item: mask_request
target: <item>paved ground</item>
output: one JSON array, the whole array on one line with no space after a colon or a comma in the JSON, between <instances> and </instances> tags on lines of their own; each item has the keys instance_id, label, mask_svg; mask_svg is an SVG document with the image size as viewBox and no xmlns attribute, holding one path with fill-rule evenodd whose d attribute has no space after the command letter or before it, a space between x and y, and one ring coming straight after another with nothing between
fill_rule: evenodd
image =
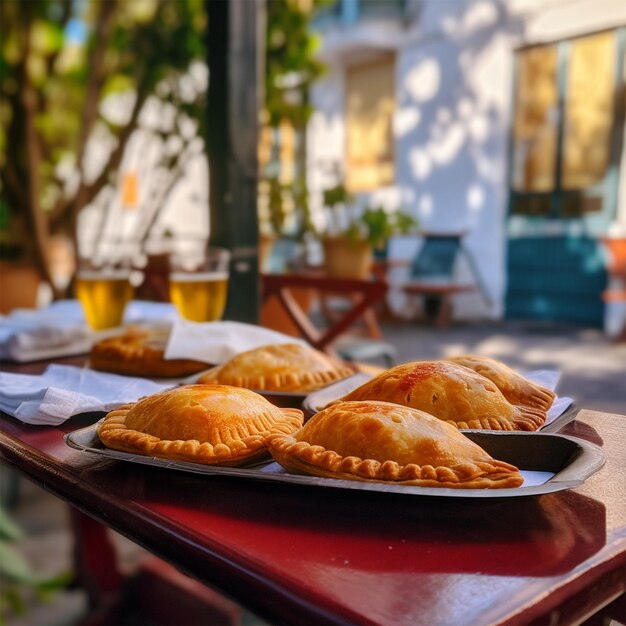
<instances>
[{"instance_id":1,"label":"paved ground","mask_svg":"<svg viewBox=\"0 0 626 626\"><path fill-rule=\"evenodd\" d=\"M574 397L577 407L626 414L626 344L617 345L610 342L597 330L572 327L522 323L486 323L458 324L444 331L413 323L384 324L385 338L396 347L398 363L416 360L428 360L459 353L474 353L496 357L521 370L556 368L562 371L558 394ZM55 573L71 567L71 542L65 506L54 497L22 480L20 501L11 514L27 531L27 539L20 545L28 560L42 573ZM71 626L85 608L85 596L80 591L59 595L52 604L43 605L33 600L25 617L8 619L7 626ZM143 556L143 552L125 539L114 535L124 565L129 567ZM246 614L245 623L258 624L254 617ZM7 471L0 468L5 479Z\"/></svg>"}]
</instances>

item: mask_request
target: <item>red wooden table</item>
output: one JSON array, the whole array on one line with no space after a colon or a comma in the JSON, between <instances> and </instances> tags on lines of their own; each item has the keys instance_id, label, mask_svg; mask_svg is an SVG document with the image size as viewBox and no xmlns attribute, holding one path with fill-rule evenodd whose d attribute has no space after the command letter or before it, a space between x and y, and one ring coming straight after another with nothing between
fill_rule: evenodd
<instances>
[{"instance_id":1,"label":"red wooden table","mask_svg":"<svg viewBox=\"0 0 626 626\"><path fill-rule=\"evenodd\" d=\"M214 586L273 623L422 625L561 624L579 623L608 605L614 616L624 623L624 594L626 583L626 417L583 410L566 432L603 445L608 459L605 467L576 489L535 497L495 500L447 499L338 491L293 485L282 486L222 477L209 477L111 460L67 447L62 435L87 423L73 417L61 427L30 427L8 416L0 416L0 458L75 507L141 545L197 579ZM43 369L43 364L19 367L22 372Z\"/></svg>"}]
</instances>

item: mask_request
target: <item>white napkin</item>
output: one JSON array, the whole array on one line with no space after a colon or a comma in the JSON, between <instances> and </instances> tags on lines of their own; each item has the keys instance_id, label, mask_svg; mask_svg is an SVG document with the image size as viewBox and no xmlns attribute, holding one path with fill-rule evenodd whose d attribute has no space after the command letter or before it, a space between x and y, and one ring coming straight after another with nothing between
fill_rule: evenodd
<instances>
[{"instance_id":1,"label":"white napkin","mask_svg":"<svg viewBox=\"0 0 626 626\"><path fill-rule=\"evenodd\" d=\"M0 357L22 362L56 356L65 356L88 351L91 344L90 331L86 325L80 304L76 301L60 301L42 309L16 309L11 314L0 319Z\"/></svg>"},{"instance_id":2,"label":"white napkin","mask_svg":"<svg viewBox=\"0 0 626 626\"><path fill-rule=\"evenodd\" d=\"M269 329L254 325L237 322L227 321L200 323L176 319L164 355L165 359L183 358L196 360L216 365L226 361L238 353L265 345L292 343L307 345L303 340Z\"/></svg>"},{"instance_id":3,"label":"white napkin","mask_svg":"<svg viewBox=\"0 0 626 626\"><path fill-rule=\"evenodd\" d=\"M80 303L76 300L61 300L41 309L17 309L7 316L0 317L0 358L20 362L27 362L49 358L88 353L93 342L117 330L94 332L87 326ZM125 310L124 324L166 320L173 321L177 316L175 309L170 303L161 303L142 301L132 301Z\"/></svg>"},{"instance_id":4,"label":"white napkin","mask_svg":"<svg viewBox=\"0 0 626 626\"><path fill-rule=\"evenodd\" d=\"M109 411L125 403L134 401L143 396L159 392L171 386L143 379L98 372L84 368L54 364L49 366L42 375L29 375L0 372L0 409L26 423L36 425L59 425L73 415L86 412L99 411Z\"/></svg>"}]
</instances>

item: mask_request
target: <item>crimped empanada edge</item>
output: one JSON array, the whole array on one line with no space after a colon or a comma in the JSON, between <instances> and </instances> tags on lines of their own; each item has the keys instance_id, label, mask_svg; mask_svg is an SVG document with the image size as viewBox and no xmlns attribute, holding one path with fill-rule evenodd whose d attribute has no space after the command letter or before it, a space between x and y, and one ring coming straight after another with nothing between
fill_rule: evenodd
<instances>
[{"instance_id":1,"label":"crimped empanada edge","mask_svg":"<svg viewBox=\"0 0 626 626\"><path fill-rule=\"evenodd\" d=\"M255 390L266 391L310 392L350 376L353 372L350 368L342 366L318 372L307 372L300 374L291 372L283 375L276 374L272 375L240 376L228 376L222 374L223 366L217 366L201 376L199 380L200 384L218 383Z\"/></svg>"},{"instance_id":2,"label":"crimped empanada edge","mask_svg":"<svg viewBox=\"0 0 626 626\"><path fill-rule=\"evenodd\" d=\"M162 440L152 435L129 429L124 424L132 403L111 411L97 429L97 433L102 443L109 448L133 454L139 454L161 458L210 465L241 466L270 456L266 443L269 436L275 434L286 435L300 428L303 423L303 412L297 409L285 408L277 408L284 418L277 422L265 433L251 435L231 445L221 443L214 445L207 442L200 443L196 440Z\"/></svg>"},{"instance_id":3,"label":"crimped empanada edge","mask_svg":"<svg viewBox=\"0 0 626 626\"><path fill-rule=\"evenodd\" d=\"M302 441L298 441L291 435L271 436L268 440L268 446L274 460L290 471L330 478L426 487L442 487L462 489L478 488L517 488L524 482L517 467L502 461L494 460L490 462L466 463L453 468L411 464L403 466L391 460L382 463L372 459L363 459L353 456L344 457L333 451Z\"/></svg>"}]
</instances>

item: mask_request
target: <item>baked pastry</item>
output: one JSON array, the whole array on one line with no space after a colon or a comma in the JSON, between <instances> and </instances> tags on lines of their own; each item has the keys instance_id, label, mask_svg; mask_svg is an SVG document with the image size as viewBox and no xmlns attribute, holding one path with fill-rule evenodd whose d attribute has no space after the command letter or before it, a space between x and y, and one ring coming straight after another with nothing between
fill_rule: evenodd
<instances>
[{"instance_id":1,"label":"baked pastry","mask_svg":"<svg viewBox=\"0 0 626 626\"><path fill-rule=\"evenodd\" d=\"M270 433L288 434L298 429L303 424L303 413L296 409L281 409L274 406L261 396L249 390L220 385L187 385L149 396L110 412L98 426L97 431L99 438L106 447L130 453L210 465L240 466L269 456L265 441Z\"/></svg>"},{"instance_id":2,"label":"baked pastry","mask_svg":"<svg viewBox=\"0 0 626 626\"><path fill-rule=\"evenodd\" d=\"M535 407L547 411L551 406L556 396L551 390L527 379L505 364L493 358L474 355L461 355L447 358L446 360L469 368L484 376L494 382L507 400L513 404Z\"/></svg>"},{"instance_id":3,"label":"baked pastry","mask_svg":"<svg viewBox=\"0 0 626 626\"><path fill-rule=\"evenodd\" d=\"M277 344L259 347L236 355L226 362L210 370L199 378L200 383L219 383L257 390L295 392L307 392L315 390L353 374L353 370L319 351L299 344Z\"/></svg>"},{"instance_id":4,"label":"baked pastry","mask_svg":"<svg viewBox=\"0 0 626 626\"><path fill-rule=\"evenodd\" d=\"M97 370L132 376L175 378L187 376L197 373L208 368L207 363L194 360L182 359L165 359L164 354L170 332L169 328L146 328L130 326L124 334L101 340L92 346L89 359L90 367Z\"/></svg>"},{"instance_id":5,"label":"baked pastry","mask_svg":"<svg viewBox=\"0 0 626 626\"><path fill-rule=\"evenodd\" d=\"M496 460L452 426L422 411L386 402L366 401L336 403L316 414L296 433L270 435L268 443L273 458L289 471L331 478L433 487L470 488L492 488L519 487L524 481L516 466Z\"/></svg>"},{"instance_id":6,"label":"baked pastry","mask_svg":"<svg viewBox=\"0 0 626 626\"><path fill-rule=\"evenodd\" d=\"M445 361L420 361L397 366L385 371L335 402L358 400L376 400L392 402L424 411L459 428L468 429L517 430L535 431L546 421L546 412L536 408L510 404L495 384L487 378L464 366Z\"/></svg>"}]
</instances>

